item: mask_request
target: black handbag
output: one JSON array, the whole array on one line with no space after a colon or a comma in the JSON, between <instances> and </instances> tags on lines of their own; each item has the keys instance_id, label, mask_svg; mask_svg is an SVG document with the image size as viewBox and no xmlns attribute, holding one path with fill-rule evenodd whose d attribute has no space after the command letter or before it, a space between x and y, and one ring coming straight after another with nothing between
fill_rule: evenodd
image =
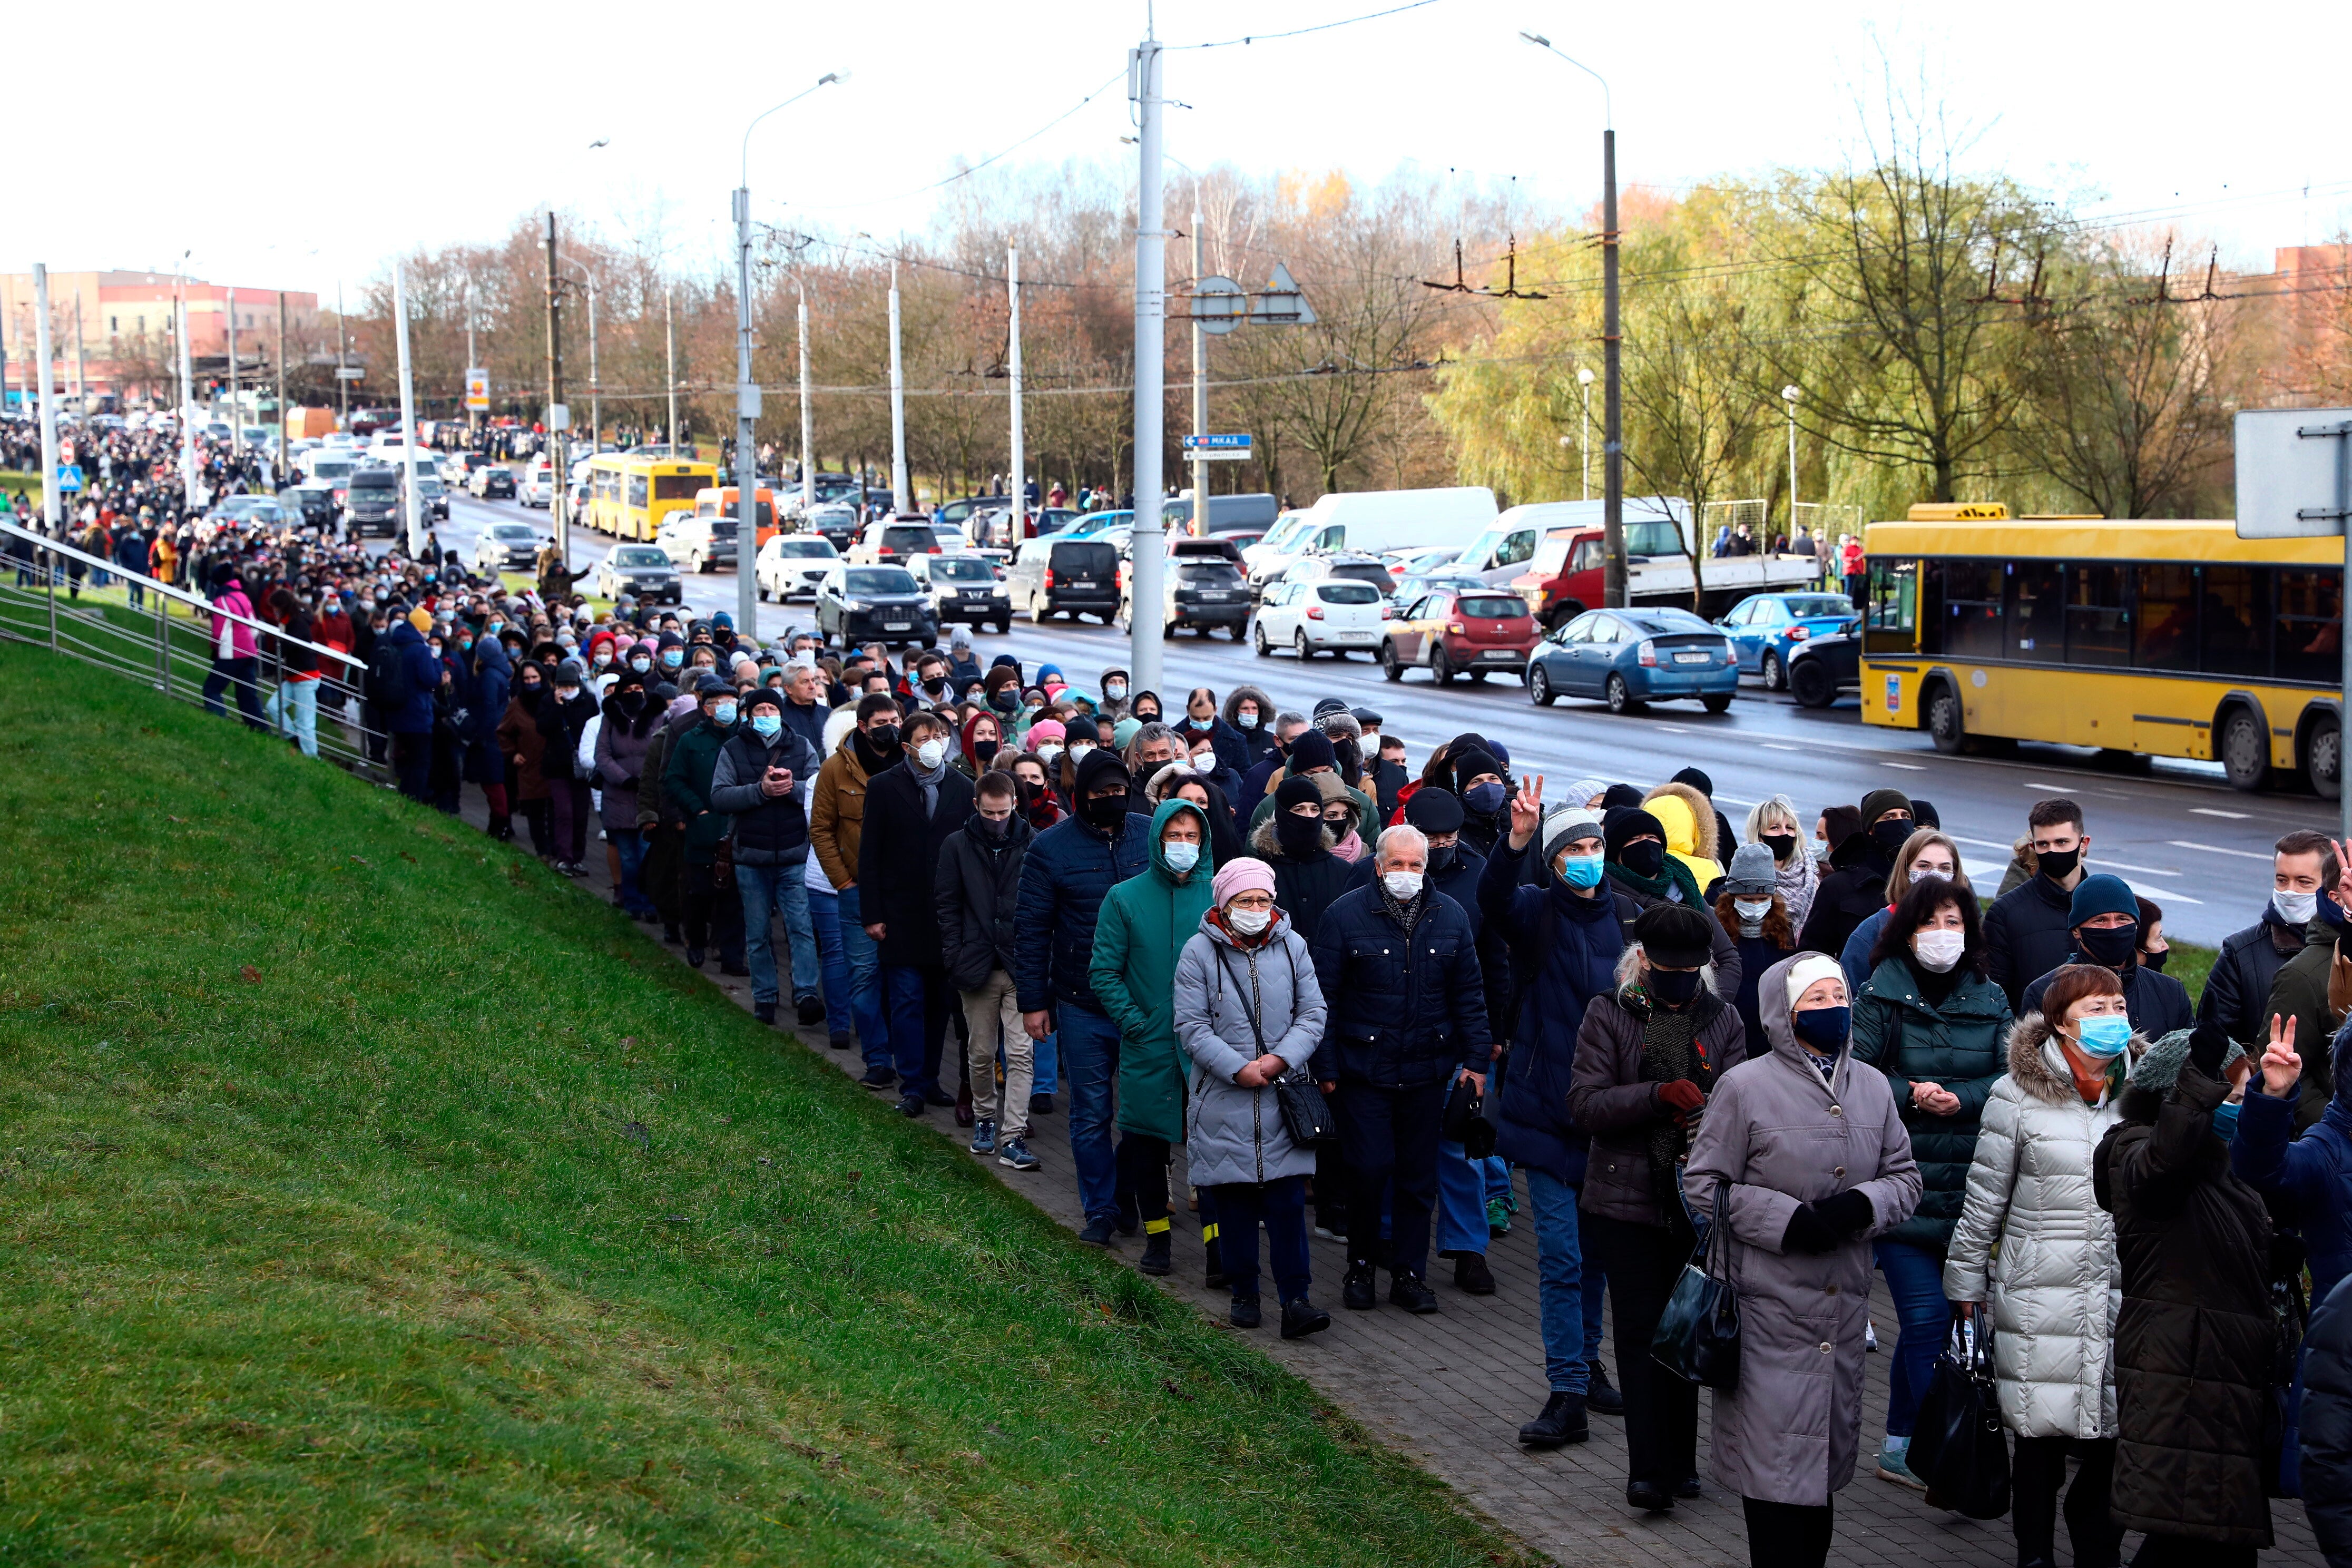
<instances>
[{"instance_id":1,"label":"black handbag","mask_svg":"<svg viewBox=\"0 0 2352 1568\"><path fill-rule=\"evenodd\" d=\"M1465 1073L1455 1079L1442 1117L1441 1137L1463 1145L1466 1158L1479 1161L1494 1154L1497 1136L1493 1123L1483 1112L1483 1094L1475 1081Z\"/></svg>"},{"instance_id":2,"label":"black handbag","mask_svg":"<svg viewBox=\"0 0 2352 1568\"><path fill-rule=\"evenodd\" d=\"M1305 1150L1318 1141L1337 1138L1337 1123L1323 1091L1304 1069L1286 1072L1274 1081L1279 1113L1286 1131L1298 1147ZM1213 943L1221 967L1234 983L1235 994L1251 1030L1260 1057L1268 1054L1258 1018L1237 975L1233 974L1225 951Z\"/></svg>"},{"instance_id":3,"label":"black handbag","mask_svg":"<svg viewBox=\"0 0 2352 1568\"><path fill-rule=\"evenodd\" d=\"M1659 1319L1650 1347L1651 1357L1666 1370L1690 1383L1726 1393L1736 1392L1738 1384L1740 1324L1735 1288L1727 1278L1716 1272L1718 1245L1728 1256L1728 1231L1724 1214L1727 1184L1717 1184L1712 1222L1679 1279Z\"/></svg>"},{"instance_id":4,"label":"black handbag","mask_svg":"<svg viewBox=\"0 0 2352 1568\"><path fill-rule=\"evenodd\" d=\"M1997 1392L1990 1326L1980 1311L1977 1316L1956 1318L1946 1351L1938 1359L1921 1403L1906 1458L1909 1469L1927 1485L1928 1504L1977 1519L1996 1519L2008 1512L2011 1497L2010 1459Z\"/></svg>"}]
</instances>

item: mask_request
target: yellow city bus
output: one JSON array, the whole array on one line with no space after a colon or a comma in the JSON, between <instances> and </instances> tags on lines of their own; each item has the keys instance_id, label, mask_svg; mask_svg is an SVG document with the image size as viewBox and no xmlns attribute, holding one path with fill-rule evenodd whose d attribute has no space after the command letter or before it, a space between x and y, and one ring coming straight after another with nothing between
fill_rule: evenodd
<instances>
[{"instance_id":1,"label":"yellow city bus","mask_svg":"<svg viewBox=\"0 0 2352 1568\"><path fill-rule=\"evenodd\" d=\"M629 541L653 541L663 521L673 511L692 510L698 492L716 484L716 466L708 463L667 458L647 458L609 454L596 457L591 462L586 521L593 530Z\"/></svg>"},{"instance_id":2,"label":"yellow city bus","mask_svg":"<svg viewBox=\"0 0 2352 1568\"><path fill-rule=\"evenodd\" d=\"M2221 762L2231 785L2245 791L2297 779L2327 799L2340 794L2344 542L2339 539L2240 540L2231 521L2010 518L2002 506L1914 508L1911 521L1871 524L1864 531L1870 591L1859 665L1865 722L1928 731L1939 751L1956 752L1982 742L2029 741Z\"/></svg>"}]
</instances>

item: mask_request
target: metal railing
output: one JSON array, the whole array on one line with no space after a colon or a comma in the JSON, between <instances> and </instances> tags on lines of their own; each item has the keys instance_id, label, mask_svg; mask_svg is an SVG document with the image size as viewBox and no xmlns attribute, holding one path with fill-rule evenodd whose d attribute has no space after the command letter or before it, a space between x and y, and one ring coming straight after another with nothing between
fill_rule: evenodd
<instances>
[{"instance_id":1,"label":"metal railing","mask_svg":"<svg viewBox=\"0 0 2352 1568\"><path fill-rule=\"evenodd\" d=\"M391 778L389 733L375 723L363 689L364 661L346 650L294 637L259 618L223 609L200 596L0 517L0 641L35 646L138 681L163 696L223 714L234 709L253 725L298 741L308 706L318 755L380 781ZM107 590L92 587L88 597L77 597L74 566L134 588L147 602L143 605L100 596ZM245 659L222 659L215 639L225 623L249 631L256 652ZM288 680L287 656L295 649L308 650L318 665L318 678L307 682Z\"/></svg>"}]
</instances>

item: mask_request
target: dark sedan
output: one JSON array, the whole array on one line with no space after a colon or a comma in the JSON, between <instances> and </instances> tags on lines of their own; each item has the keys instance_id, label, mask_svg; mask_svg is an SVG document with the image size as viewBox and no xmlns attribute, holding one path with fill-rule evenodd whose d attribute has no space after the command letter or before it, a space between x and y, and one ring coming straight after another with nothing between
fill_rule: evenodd
<instances>
[{"instance_id":1,"label":"dark sedan","mask_svg":"<svg viewBox=\"0 0 2352 1568\"><path fill-rule=\"evenodd\" d=\"M1822 709L1832 708L1841 696L1860 692L1860 657L1859 617L1849 618L1839 631L1810 637L1792 651L1788 665L1788 680L1791 695L1801 707Z\"/></svg>"},{"instance_id":2,"label":"dark sedan","mask_svg":"<svg viewBox=\"0 0 2352 1568\"><path fill-rule=\"evenodd\" d=\"M828 638L843 642L879 642L893 647L914 645L935 646L938 637L938 622L930 596L909 571L899 565L844 565L830 571L816 592L815 615L818 630Z\"/></svg>"},{"instance_id":3,"label":"dark sedan","mask_svg":"<svg viewBox=\"0 0 2352 1568\"><path fill-rule=\"evenodd\" d=\"M649 544L625 544L614 547L596 569L594 583L599 596L616 600L625 595L644 603L667 602L674 605L682 604L683 589L680 574L663 551Z\"/></svg>"}]
</instances>

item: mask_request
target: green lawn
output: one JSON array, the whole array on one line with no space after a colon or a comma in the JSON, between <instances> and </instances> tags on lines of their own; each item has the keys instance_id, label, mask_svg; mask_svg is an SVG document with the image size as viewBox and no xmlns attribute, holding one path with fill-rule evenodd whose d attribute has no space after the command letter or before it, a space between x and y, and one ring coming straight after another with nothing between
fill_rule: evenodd
<instances>
[{"instance_id":1,"label":"green lawn","mask_svg":"<svg viewBox=\"0 0 2352 1568\"><path fill-rule=\"evenodd\" d=\"M601 903L464 827L115 679L15 647L0 649L0 706L16 762L0 775L0 1563L1516 1563L1525 1553L1250 1346L1076 1241L956 1152L753 1021Z\"/></svg>"}]
</instances>

